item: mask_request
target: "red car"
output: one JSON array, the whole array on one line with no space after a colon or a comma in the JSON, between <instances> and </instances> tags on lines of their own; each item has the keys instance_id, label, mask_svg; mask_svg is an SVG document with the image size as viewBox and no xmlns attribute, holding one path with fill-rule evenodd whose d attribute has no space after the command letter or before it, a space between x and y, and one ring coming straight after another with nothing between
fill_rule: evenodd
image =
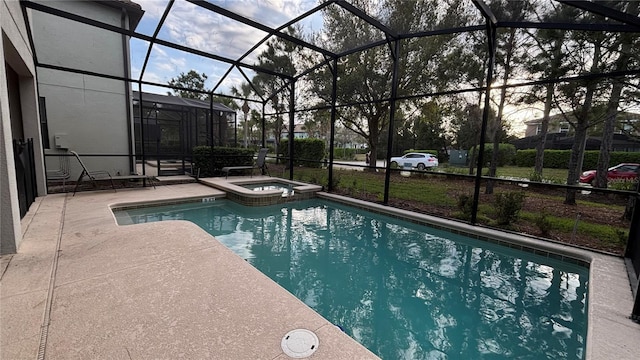
<instances>
[{"instance_id":1,"label":"red car","mask_svg":"<svg viewBox=\"0 0 640 360\"><path fill-rule=\"evenodd\" d=\"M607 177L608 181L616 179L635 179L638 175L638 169L640 168L640 164L634 163L622 163L608 169ZM596 170L584 171L579 180L582 183L588 183L593 185L596 175Z\"/></svg>"}]
</instances>

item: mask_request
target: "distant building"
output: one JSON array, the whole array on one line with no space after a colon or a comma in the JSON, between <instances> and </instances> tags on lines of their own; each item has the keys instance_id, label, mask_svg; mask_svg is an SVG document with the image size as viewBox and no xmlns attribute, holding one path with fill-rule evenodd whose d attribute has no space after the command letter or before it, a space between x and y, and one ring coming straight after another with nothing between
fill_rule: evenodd
<instances>
[{"instance_id":1,"label":"distant building","mask_svg":"<svg viewBox=\"0 0 640 360\"><path fill-rule=\"evenodd\" d=\"M559 133L549 133L546 138L545 145L545 149L562 150L570 150L575 142L573 134ZM636 152L640 152L640 138L632 137L625 134L613 134L612 151ZM534 135L515 140L510 142L519 150L533 149L537 146L540 135ZM600 150L601 142L601 137L592 136L587 138L585 146L585 150Z\"/></svg>"},{"instance_id":2,"label":"distant building","mask_svg":"<svg viewBox=\"0 0 640 360\"><path fill-rule=\"evenodd\" d=\"M612 151L640 152L640 114L625 112L620 112L618 115L612 145ZM567 150L572 148L574 141L574 130L567 119L563 114L559 114L550 116L549 123L545 145L545 149ZM518 149L534 149L538 143L542 125L542 118L525 121L526 126L525 137L511 142ZM585 150L600 150L602 136L602 123L590 128L588 137L585 146ZM574 115L568 114L569 118Z\"/></svg>"},{"instance_id":3,"label":"distant building","mask_svg":"<svg viewBox=\"0 0 640 360\"><path fill-rule=\"evenodd\" d=\"M620 112L617 116L615 133L620 134L625 134L635 136L640 136L640 114L625 112ZM547 134L553 134L557 133L562 134L568 134L573 133L573 129L570 124L567 118L574 119L573 114L566 114L566 118L564 114L558 114L550 116ZM526 124L525 137L528 137L538 135L542 130L542 118L539 118L523 122ZM593 134L601 133L602 126L600 125L591 129L590 133Z\"/></svg>"},{"instance_id":4,"label":"distant building","mask_svg":"<svg viewBox=\"0 0 640 360\"><path fill-rule=\"evenodd\" d=\"M305 139L309 137L306 127L304 124L296 124L294 127L294 138L301 139Z\"/></svg>"}]
</instances>

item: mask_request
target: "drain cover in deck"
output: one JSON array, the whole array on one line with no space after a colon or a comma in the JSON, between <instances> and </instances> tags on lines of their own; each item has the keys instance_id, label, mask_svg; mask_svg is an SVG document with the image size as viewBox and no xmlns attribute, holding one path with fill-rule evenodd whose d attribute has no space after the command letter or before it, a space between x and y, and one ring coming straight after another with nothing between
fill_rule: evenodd
<instances>
[{"instance_id":1,"label":"drain cover in deck","mask_svg":"<svg viewBox=\"0 0 640 360\"><path fill-rule=\"evenodd\" d=\"M310 356L317 350L319 343L318 337L311 331L304 329L296 329L287 333L283 338L281 344L282 349L285 354L292 358L305 358Z\"/></svg>"}]
</instances>

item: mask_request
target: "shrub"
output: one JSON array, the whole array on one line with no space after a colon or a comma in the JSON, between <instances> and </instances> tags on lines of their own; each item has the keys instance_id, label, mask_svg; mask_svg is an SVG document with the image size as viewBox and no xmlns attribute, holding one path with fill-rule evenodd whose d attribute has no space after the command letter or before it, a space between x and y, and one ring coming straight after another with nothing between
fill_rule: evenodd
<instances>
[{"instance_id":1,"label":"shrub","mask_svg":"<svg viewBox=\"0 0 640 360\"><path fill-rule=\"evenodd\" d=\"M569 160L571 154L571 150L544 150L544 168L553 168L564 169L568 168ZM521 167L533 167L535 164L536 153L535 149L517 150L515 157L515 165ZM640 162L640 152L611 152L610 164L613 166L620 163L629 162L635 163ZM596 168L599 154L599 151L595 150L591 151L585 151L583 163L583 170L591 170Z\"/></svg>"},{"instance_id":2,"label":"shrub","mask_svg":"<svg viewBox=\"0 0 640 360\"><path fill-rule=\"evenodd\" d=\"M621 190L632 191L636 191L638 184L639 179L613 179L608 182L608 186L610 189Z\"/></svg>"},{"instance_id":3,"label":"shrub","mask_svg":"<svg viewBox=\"0 0 640 360\"><path fill-rule=\"evenodd\" d=\"M356 158L357 149L351 148L334 148L334 160L355 160Z\"/></svg>"},{"instance_id":4,"label":"shrub","mask_svg":"<svg viewBox=\"0 0 640 360\"><path fill-rule=\"evenodd\" d=\"M496 219L498 225L508 225L517 220L519 215L520 210L521 210L526 196L524 192L510 192L506 193L499 193L495 195Z\"/></svg>"},{"instance_id":5,"label":"shrub","mask_svg":"<svg viewBox=\"0 0 640 360\"><path fill-rule=\"evenodd\" d=\"M473 197L469 195L465 194L461 194L463 195L458 196L457 202L457 206L461 213L461 218L465 220L471 220L473 208Z\"/></svg>"},{"instance_id":6,"label":"shrub","mask_svg":"<svg viewBox=\"0 0 640 360\"><path fill-rule=\"evenodd\" d=\"M253 164L253 159L255 152L253 149L221 147L199 146L194 148L193 149L193 160L195 168L200 170L199 175L201 177L208 177L216 175L220 169L226 166L249 166Z\"/></svg>"},{"instance_id":7,"label":"shrub","mask_svg":"<svg viewBox=\"0 0 640 360\"><path fill-rule=\"evenodd\" d=\"M332 184L333 189L337 189L340 186L341 178L339 175L335 174L333 175ZM328 177L327 179L327 185L328 183Z\"/></svg>"},{"instance_id":8,"label":"shrub","mask_svg":"<svg viewBox=\"0 0 640 360\"><path fill-rule=\"evenodd\" d=\"M432 154L437 156L439 152L436 150L424 150L408 149L410 150L405 150L403 153L403 155L409 153L427 153Z\"/></svg>"},{"instance_id":9,"label":"shrub","mask_svg":"<svg viewBox=\"0 0 640 360\"><path fill-rule=\"evenodd\" d=\"M319 139L294 139L294 166L301 166L314 167L318 168L321 167L325 152L325 144L323 140ZM282 154L285 158L289 157L288 139L282 140L279 148Z\"/></svg>"},{"instance_id":10,"label":"shrub","mask_svg":"<svg viewBox=\"0 0 640 360\"><path fill-rule=\"evenodd\" d=\"M533 182L542 182L543 178L542 176L534 171L531 171L529 175L529 180Z\"/></svg>"},{"instance_id":11,"label":"shrub","mask_svg":"<svg viewBox=\"0 0 640 360\"><path fill-rule=\"evenodd\" d=\"M541 235L545 237L548 237L553 226L553 224L547 212L543 210L543 211L536 215L534 219L534 222L536 226L537 226L539 230Z\"/></svg>"},{"instance_id":12,"label":"shrub","mask_svg":"<svg viewBox=\"0 0 640 360\"><path fill-rule=\"evenodd\" d=\"M515 160L516 154L516 149L514 145L510 144L500 143L498 150L498 162L497 166L513 165ZM492 160L493 148L493 144L487 142L484 147L483 162L488 163ZM470 154L476 151L475 149L480 147L476 146L469 150L469 154ZM475 160L476 164L478 156L476 156Z\"/></svg>"}]
</instances>

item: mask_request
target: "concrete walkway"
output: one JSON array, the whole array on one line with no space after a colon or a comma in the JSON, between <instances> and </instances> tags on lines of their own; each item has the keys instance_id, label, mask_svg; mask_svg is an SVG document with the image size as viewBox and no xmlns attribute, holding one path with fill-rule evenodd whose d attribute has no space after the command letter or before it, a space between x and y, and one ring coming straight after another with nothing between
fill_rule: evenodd
<instances>
[{"instance_id":1,"label":"concrete walkway","mask_svg":"<svg viewBox=\"0 0 640 360\"><path fill-rule=\"evenodd\" d=\"M315 332L320 340L314 359L373 359L377 357L195 225L185 221L163 222L120 227L116 224L108 205L129 202L144 202L182 198L223 195L220 191L197 184L177 185L107 191L52 195L37 199L23 221L25 232L18 254L1 257L0 359L161 359L287 359L281 348L282 337L293 329L304 328Z\"/></svg>"},{"instance_id":2,"label":"concrete walkway","mask_svg":"<svg viewBox=\"0 0 640 360\"><path fill-rule=\"evenodd\" d=\"M223 196L223 192L198 184L177 185L101 191L51 195L37 199L23 221L24 239L17 254L0 257L0 359L93 359L97 358L134 359L177 359L287 359L280 346L282 337L292 329L303 328L314 331L321 341L313 359L376 359L374 355L195 225L185 221L160 222L118 227L108 206L122 203L163 201L193 197ZM632 305L632 296L623 259L588 252L591 259L587 359L636 359L640 342L640 325L629 320Z\"/></svg>"}]
</instances>

